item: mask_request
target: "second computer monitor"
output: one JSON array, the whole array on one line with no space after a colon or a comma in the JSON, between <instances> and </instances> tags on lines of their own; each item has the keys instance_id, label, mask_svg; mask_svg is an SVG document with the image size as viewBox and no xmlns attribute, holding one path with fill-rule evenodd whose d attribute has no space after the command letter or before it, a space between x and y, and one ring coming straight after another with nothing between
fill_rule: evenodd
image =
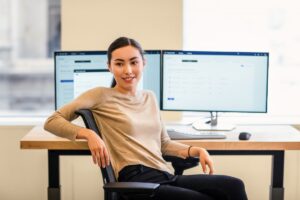
<instances>
[{"instance_id":1,"label":"second computer monitor","mask_svg":"<svg viewBox=\"0 0 300 200\"><path fill-rule=\"evenodd\" d=\"M268 60L269 54L264 52L214 52L192 51L162 51L162 97L161 106L162 110L192 111L215 112L247 112L262 113L267 112L268 76Z\"/></svg>"}]
</instances>

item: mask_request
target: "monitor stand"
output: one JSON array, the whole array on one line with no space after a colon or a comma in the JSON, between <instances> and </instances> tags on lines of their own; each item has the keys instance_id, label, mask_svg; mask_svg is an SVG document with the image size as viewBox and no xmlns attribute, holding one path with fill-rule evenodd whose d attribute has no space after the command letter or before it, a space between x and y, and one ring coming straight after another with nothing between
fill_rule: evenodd
<instances>
[{"instance_id":1,"label":"monitor stand","mask_svg":"<svg viewBox=\"0 0 300 200\"><path fill-rule=\"evenodd\" d=\"M196 121L192 124L192 127L197 130L204 131L230 131L234 129L235 127L235 125L227 123L218 123L218 118L217 111L215 116L214 117L213 112L210 112L211 116L209 121L204 122L200 120Z\"/></svg>"}]
</instances>

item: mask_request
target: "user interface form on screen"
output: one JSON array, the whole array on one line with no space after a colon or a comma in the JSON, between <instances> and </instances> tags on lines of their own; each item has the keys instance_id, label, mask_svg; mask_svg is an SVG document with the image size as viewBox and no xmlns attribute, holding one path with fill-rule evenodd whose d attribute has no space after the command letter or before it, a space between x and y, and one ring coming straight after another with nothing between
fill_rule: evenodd
<instances>
[{"instance_id":1,"label":"user interface form on screen","mask_svg":"<svg viewBox=\"0 0 300 200\"><path fill-rule=\"evenodd\" d=\"M107 70L107 56L106 51L70 51L66 52L60 51L62 52L55 52L55 104L57 109L74 99L84 92L92 88L99 86L110 87L113 77L113 75ZM159 76L160 78L160 58L161 54L160 51L146 51L145 57L148 61L147 67L145 69L146 72L139 84L139 89L148 89L153 90L156 95L159 95L160 89Z\"/></svg>"},{"instance_id":2,"label":"user interface form on screen","mask_svg":"<svg viewBox=\"0 0 300 200\"><path fill-rule=\"evenodd\" d=\"M86 70L75 69L73 79L74 77L74 93L73 98L77 98L79 95L88 90L98 86L109 87L110 87L112 81L113 75L106 69L99 70L94 70L84 69Z\"/></svg>"},{"instance_id":3,"label":"user interface form on screen","mask_svg":"<svg viewBox=\"0 0 300 200\"><path fill-rule=\"evenodd\" d=\"M268 53L254 52L211 52L189 51L163 51L162 55L163 59L162 74L163 83L162 102L162 110L198 111L235 112L267 112L267 106L268 72Z\"/></svg>"},{"instance_id":4,"label":"user interface form on screen","mask_svg":"<svg viewBox=\"0 0 300 200\"><path fill-rule=\"evenodd\" d=\"M102 73L108 76L111 76L107 69L107 57L105 51L87 51L83 52L75 51L73 52L55 52L55 97L56 109L57 109L69 102L73 100L79 93L92 87L91 83L95 83L96 81L100 81L102 86L109 86L109 83L103 83L101 79L95 80L91 78L89 81L86 76L88 73L91 77L95 78L94 73L98 74ZM77 84L80 82L82 85ZM76 88L73 86L76 85Z\"/></svg>"}]
</instances>

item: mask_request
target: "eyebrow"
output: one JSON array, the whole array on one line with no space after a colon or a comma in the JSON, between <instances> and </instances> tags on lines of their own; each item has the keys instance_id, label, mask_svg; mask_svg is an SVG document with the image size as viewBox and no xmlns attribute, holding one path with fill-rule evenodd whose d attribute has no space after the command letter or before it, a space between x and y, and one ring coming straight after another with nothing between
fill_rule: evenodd
<instances>
[{"instance_id":1,"label":"eyebrow","mask_svg":"<svg viewBox=\"0 0 300 200\"><path fill-rule=\"evenodd\" d=\"M124 60L119 58L118 58L113 61L119 61L124 62ZM131 61L139 58L137 57L133 57L129 59Z\"/></svg>"}]
</instances>

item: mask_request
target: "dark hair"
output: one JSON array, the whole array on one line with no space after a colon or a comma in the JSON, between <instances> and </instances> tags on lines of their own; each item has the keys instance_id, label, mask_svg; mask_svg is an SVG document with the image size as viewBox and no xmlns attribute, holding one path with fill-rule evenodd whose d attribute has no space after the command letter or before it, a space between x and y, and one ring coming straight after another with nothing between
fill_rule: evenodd
<instances>
[{"instance_id":1,"label":"dark hair","mask_svg":"<svg viewBox=\"0 0 300 200\"><path fill-rule=\"evenodd\" d=\"M136 40L126 37L120 37L111 43L107 51L108 64L110 64L112 56L112 52L116 50L117 49L127 46L132 46L136 48L140 53L143 59L144 59L144 54L143 50L141 46ZM114 87L116 84L116 82L114 78L113 79L111 85L111 87Z\"/></svg>"}]
</instances>

